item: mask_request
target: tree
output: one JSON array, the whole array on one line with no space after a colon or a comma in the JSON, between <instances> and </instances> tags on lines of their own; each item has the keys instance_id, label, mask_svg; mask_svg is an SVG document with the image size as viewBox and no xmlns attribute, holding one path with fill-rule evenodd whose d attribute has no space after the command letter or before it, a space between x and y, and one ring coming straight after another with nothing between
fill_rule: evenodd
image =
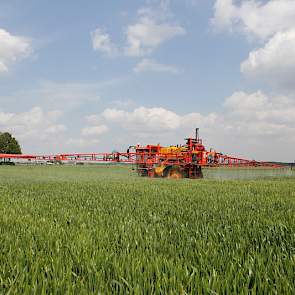
<instances>
[{"instance_id":1,"label":"tree","mask_svg":"<svg viewBox=\"0 0 295 295\"><path fill-rule=\"evenodd\" d=\"M10 133L6 132L2 133L0 133L0 153L7 154L21 154L21 148L18 142Z\"/></svg>"}]
</instances>

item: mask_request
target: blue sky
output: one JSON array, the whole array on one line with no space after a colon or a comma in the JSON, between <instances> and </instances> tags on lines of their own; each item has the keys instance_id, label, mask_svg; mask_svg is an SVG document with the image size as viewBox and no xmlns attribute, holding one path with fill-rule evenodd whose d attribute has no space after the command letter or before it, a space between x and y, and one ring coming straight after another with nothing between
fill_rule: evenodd
<instances>
[{"instance_id":1,"label":"blue sky","mask_svg":"<svg viewBox=\"0 0 295 295\"><path fill-rule=\"evenodd\" d=\"M125 150L128 145L152 143L173 144L180 143L198 126L207 145L229 154L260 159L293 160L295 121L295 88L291 78L295 73L295 1L285 0L256 1L206 0L78 1L29 1L1 0L0 8L0 130L12 132L20 141L25 153L91 152ZM284 149L284 153L277 152Z\"/></svg>"}]
</instances>

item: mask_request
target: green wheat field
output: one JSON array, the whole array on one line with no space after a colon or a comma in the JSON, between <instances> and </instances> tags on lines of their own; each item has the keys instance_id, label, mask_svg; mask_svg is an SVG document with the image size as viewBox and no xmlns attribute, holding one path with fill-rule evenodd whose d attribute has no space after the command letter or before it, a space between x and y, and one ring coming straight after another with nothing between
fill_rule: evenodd
<instances>
[{"instance_id":1,"label":"green wheat field","mask_svg":"<svg viewBox=\"0 0 295 295\"><path fill-rule=\"evenodd\" d=\"M289 170L283 173L229 170L204 171L206 178L202 180L176 180L139 178L130 167L102 166L24 166L7 167L1 166L0 174L0 294L295 294L295 173Z\"/></svg>"}]
</instances>

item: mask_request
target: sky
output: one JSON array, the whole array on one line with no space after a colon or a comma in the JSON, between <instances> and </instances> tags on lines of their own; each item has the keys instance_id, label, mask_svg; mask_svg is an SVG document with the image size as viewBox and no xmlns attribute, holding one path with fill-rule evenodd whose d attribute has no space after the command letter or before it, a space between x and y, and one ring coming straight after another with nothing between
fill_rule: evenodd
<instances>
[{"instance_id":1,"label":"sky","mask_svg":"<svg viewBox=\"0 0 295 295\"><path fill-rule=\"evenodd\" d=\"M184 143L184 138L194 135L194 128L199 127L204 144L226 154L260 160L295 161L295 0L287 0L104 0L49 1L41 0L0 0L0 132L9 131L20 141L23 152L41 154L56 153L125 151L129 145L142 144L155 144L170 145Z\"/></svg>"}]
</instances>

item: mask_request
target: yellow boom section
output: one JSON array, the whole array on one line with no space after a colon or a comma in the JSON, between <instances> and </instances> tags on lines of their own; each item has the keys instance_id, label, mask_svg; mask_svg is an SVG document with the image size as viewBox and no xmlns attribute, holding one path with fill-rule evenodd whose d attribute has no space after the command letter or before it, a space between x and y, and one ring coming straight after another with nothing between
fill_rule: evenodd
<instances>
[{"instance_id":1,"label":"yellow boom section","mask_svg":"<svg viewBox=\"0 0 295 295\"><path fill-rule=\"evenodd\" d=\"M160 149L160 153L163 154L170 154L179 153L183 151L183 147L171 146L169 147L163 147Z\"/></svg>"}]
</instances>

